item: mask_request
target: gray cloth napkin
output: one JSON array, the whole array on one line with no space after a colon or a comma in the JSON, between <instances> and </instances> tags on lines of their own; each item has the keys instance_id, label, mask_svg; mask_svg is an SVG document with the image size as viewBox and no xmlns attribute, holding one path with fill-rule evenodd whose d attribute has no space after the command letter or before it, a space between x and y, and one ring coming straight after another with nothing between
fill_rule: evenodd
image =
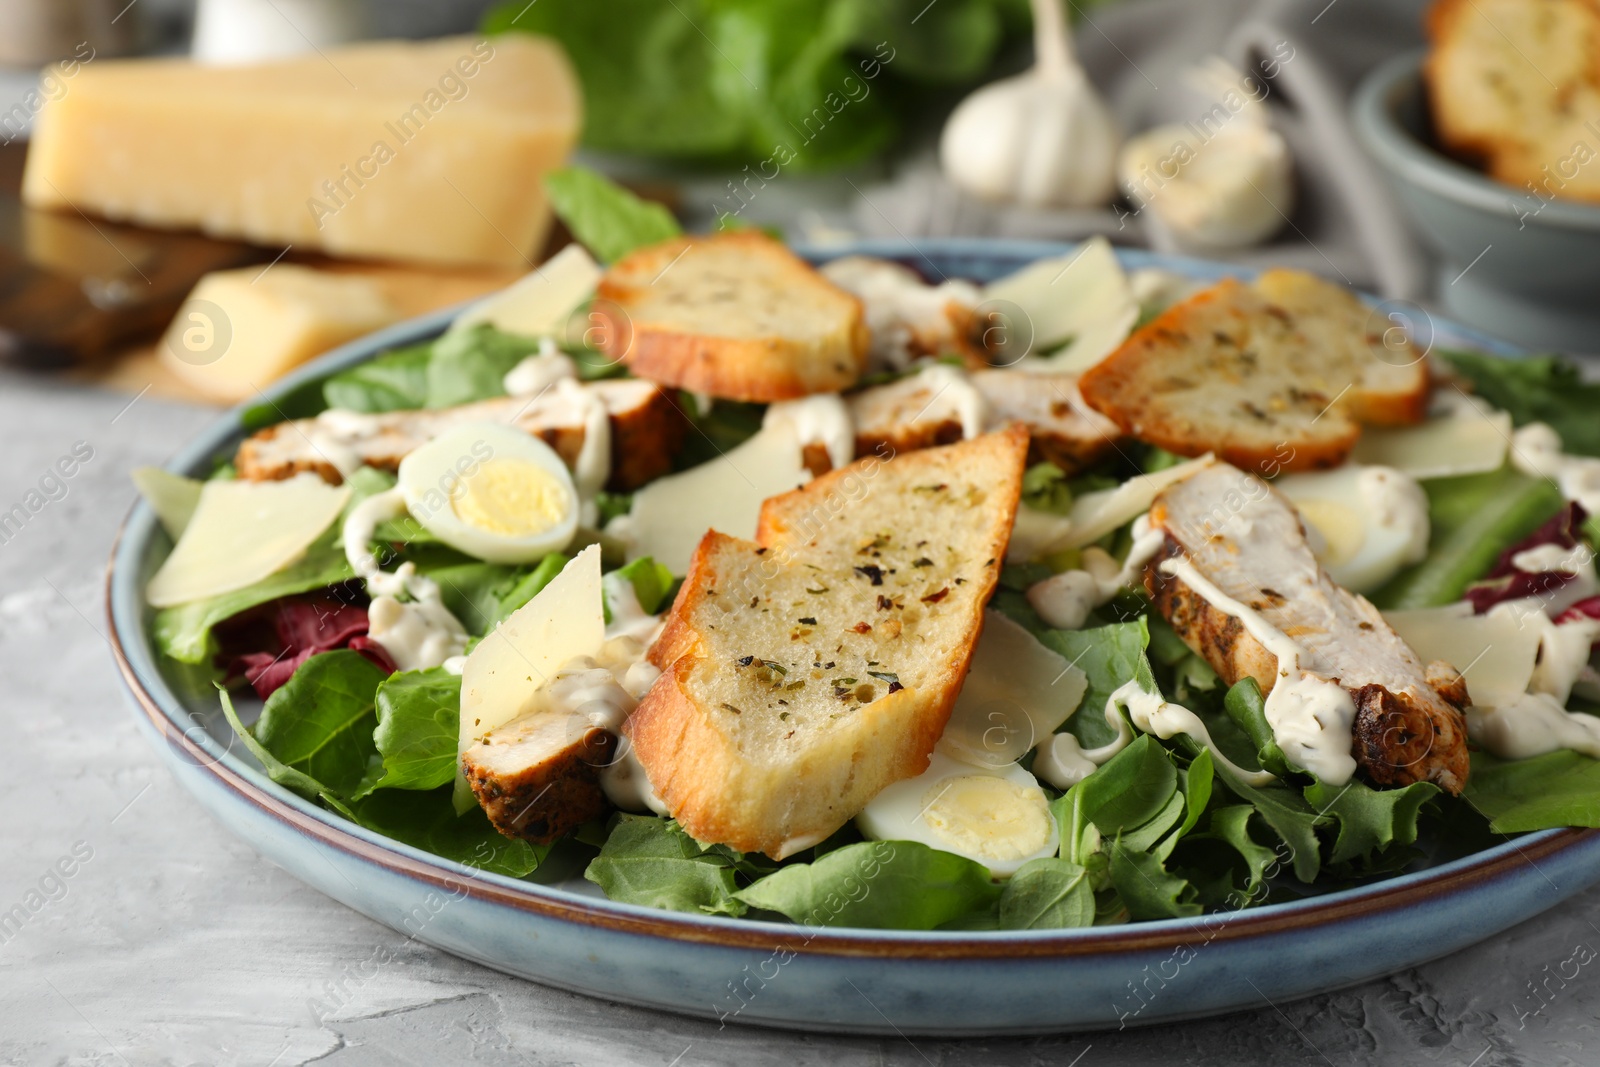
<instances>
[{"instance_id":1,"label":"gray cloth napkin","mask_svg":"<svg viewBox=\"0 0 1600 1067\"><path fill-rule=\"evenodd\" d=\"M1303 268L1392 298L1421 299L1428 289L1427 258L1410 235L1381 174L1357 144L1348 119L1348 98L1360 78L1392 54L1421 47L1424 0L1132 0L1109 8L1079 13L1076 32L1078 56L1128 136L1162 123L1198 119L1212 104L1190 88L1184 71L1215 54L1265 85L1272 122L1294 150L1299 199L1287 225L1265 244L1233 254L1207 254L1252 266L1275 265ZM1119 243L1169 252L1179 250L1148 213L1119 209L1065 211L991 205L960 192L942 176L930 144L903 159L886 183L865 187L853 211L853 226L871 236L898 237L977 235L1071 240L1099 234Z\"/></svg>"}]
</instances>

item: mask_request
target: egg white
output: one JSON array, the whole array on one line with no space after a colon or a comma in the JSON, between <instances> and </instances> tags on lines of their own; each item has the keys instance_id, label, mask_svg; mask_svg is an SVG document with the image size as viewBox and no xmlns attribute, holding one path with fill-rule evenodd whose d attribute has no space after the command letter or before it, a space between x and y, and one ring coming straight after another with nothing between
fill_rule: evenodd
<instances>
[{"instance_id":1,"label":"egg white","mask_svg":"<svg viewBox=\"0 0 1600 1067\"><path fill-rule=\"evenodd\" d=\"M501 423L475 423L456 427L407 455L399 466L399 485L410 514L439 540L467 554L494 563L529 563L567 546L575 537L579 514L579 500L571 474L558 455L543 440ZM504 521L522 526L515 532L493 529L482 517L486 510L500 512Z\"/></svg>"},{"instance_id":2,"label":"egg white","mask_svg":"<svg viewBox=\"0 0 1600 1067\"><path fill-rule=\"evenodd\" d=\"M1336 582L1355 593L1368 593L1379 588L1407 564L1417 561L1426 552L1429 526L1426 495L1413 477L1393 468L1351 464L1330 471L1284 475L1272 483L1301 512L1315 556Z\"/></svg>"},{"instance_id":3,"label":"egg white","mask_svg":"<svg viewBox=\"0 0 1600 1067\"><path fill-rule=\"evenodd\" d=\"M869 839L914 841L968 858L987 867L995 878L1009 877L1030 860L1056 855L1059 847L1059 831L1048 807L1048 800L1034 776L1014 763L999 767L984 767L962 762L936 749L924 774L893 784L878 794L856 818L857 828ZM940 830L941 823L964 827L967 833ZM977 791L979 804L962 803Z\"/></svg>"}]
</instances>

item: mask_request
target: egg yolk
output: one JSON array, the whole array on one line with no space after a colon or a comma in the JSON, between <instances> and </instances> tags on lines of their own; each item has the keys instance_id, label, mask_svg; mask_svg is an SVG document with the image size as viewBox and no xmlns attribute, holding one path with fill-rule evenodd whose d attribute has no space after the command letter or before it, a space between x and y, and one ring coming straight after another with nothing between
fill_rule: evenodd
<instances>
[{"instance_id":1,"label":"egg yolk","mask_svg":"<svg viewBox=\"0 0 1600 1067\"><path fill-rule=\"evenodd\" d=\"M1294 504L1304 520L1322 536L1326 544L1323 552L1319 553L1319 561L1327 565L1337 565L1352 559L1360 550L1366 539L1366 529L1363 516L1342 502L1322 499L1303 499Z\"/></svg>"},{"instance_id":2,"label":"egg yolk","mask_svg":"<svg viewBox=\"0 0 1600 1067\"><path fill-rule=\"evenodd\" d=\"M1041 789L1030 789L999 777L968 775L943 779L924 798L923 820L935 836L962 853L994 861L1016 860L1037 852L1048 844L1052 825L1048 804Z\"/></svg>"},{"instance_id":3,"label":"egg yolk","mask_svg":"<svg viewBox=\"0 0 1600 1067\"><path fill-rule=\"evenodd\" d=\"M494 458L485 461L473 472L457 483L450 497L451 509L461 521L481 531L508 537L522 537L537 534L557 524L571 507L568 490L557 478L537 463L518 458Z\"/></svg>"}]
</instances>

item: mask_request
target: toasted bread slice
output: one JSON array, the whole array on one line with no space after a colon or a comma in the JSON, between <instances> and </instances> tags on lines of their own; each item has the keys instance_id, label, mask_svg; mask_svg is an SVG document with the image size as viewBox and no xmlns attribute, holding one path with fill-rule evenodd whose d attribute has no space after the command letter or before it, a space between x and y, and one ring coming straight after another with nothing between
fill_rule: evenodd
<instances>
[{"instance_id":1,"label":"toasted bread slice","mask_svg":"<svg viewBox=\"0 0 1600 1067\"><path fill-rule=\"evenodd\" d=\"M1401 425L1420 422L1426 414L1430 382L1424 355L1398 327L1344 289L1302 272L1271 269L1249 285L1230 278L1168 309L1132 335L1115 353L1084 373L1079 385L1086 401L1134 437L1187 457L1212 452L1238 467L1269 473L1329 468L1343 463L1359 436L1360 424Z\"/></svg>"},{"instance_id":2,"label":"toasted bread slice","mask_svg":"<svg viewBox=\"0 0 1600 1067\"><path fill-rule=\"evenodd\" d=\"M1300 517L1287 500L1261 480L1226 464L1213 464L1160 492L1150 510L1151 527L1164 532L1163 546L1146 567L1144 579L1155 606L1192 650L1205 658L1228 686L1249 676L1269 695L1289 669L1224 602L1214 603L1166 564L1171 559L1190 563L1200 578L1300 647L1297 668L1349 691L1355 709L1349 753L1364 776L1378 786L1398 786L1428 780L1453 793L1461 792L1469 772L1465 718L1466 690L1458 671L1443 663L1425 665L1368 601L1336 585L1312 554Z\"/></svg>"},{"instance_id":3,"label":"toasted bread slice","mask_svg":"<svg viewBox=\"0 0 1600 1067\"><path fill-rule=\"evenodd\" d=\"M320 443L330 437L341 447L348 447L365 464L393 471L407 454L454 426L480 421L507 422L544 439L570 467L576 463L585 437L583 415L553 391L533 399L505 397L445 409L397 411L361 417L352 428L339 418L294 420L268 427L242 442L234 460L239 476L249 480L281 480L308 470L336 484L342 479ZM608 409L613 437L611 489L630 490L667 472L685 434L685 419L667 394L652 382L626 379L590 383L582 387L597 394Z\"/></svg>"},{"instance_id":4,"label":"toasted bread slice","mask_svg":"<svg viewBox=\"0 0 1600 1067\"><path fill-rule=\"evenodd\" d=\"M522 716L489 733L462 754L462 767L467 781L492 824L504 835L546 844L585 822L602 816L611 808L601 788L599 771L610 762L616 743L615 735L594 725L588 715L541 708Z\"/></svg>"},{"instance_id":5,"label":"toasted bread slice","mask_svg":"<svg viewBox=\"0 0 1600 1067\"><path fill-rule=\"evenodd\" d=\"M603 345L611 356L626 361L638 377L698 393L740 401L770 402L848 388L858 380L866 367L869 339L860 300L828 281L777 241L757 231L734 231L705 236L684 236L633 252L608 268L599 285L594 310L604 319Z\"/></svg>"},{"instance_id":6,"label":"toasted bread slice","mask_svg":"<svg viewBox=\"0 0 1600 1067\"><path fill-rule=\"evenodd\" d=\"M983 607L995 587L1019 498L1027 447L1026 430L1016 427L960 444L917 452L886 462L869 457L766 503L756 544L712 532L703 540L650 659L665 672L624 726L651 782L672 815L695 837L781 858L828 837L887 785L922 772L954 706L982 626Z\"/></svg>"},{"instance_id":7,"label":"toasted bread slice","mask_svg":"<svg viewBox=\"0 0 1600 1067\"><path fill-rule=\"evenodd\" d=\"M1588 165L1596 156L1591 122L1600 114L1600 0L1437 0L1428 12L1427 27L1433 46L1424 66L1436 136L1444 149L1483 166L1491 176L1540 196L1600 201L1600 168Z\"/></svg>"},{"instance_id":8,"label":"toasted bread slice","mask_svg":"<svg viewBox=\"0 0 1600 1067\"><path fill-rule=\"evenodd\" d=\"M983 400L988 424L1025 423L1032 437L1032 459L1048 459L1072 474L1086 468L1113 452L1122 434L1120 426L1086 405L1079 391L1077 375L1034 373L1003 369L974 370L968 378ZM898 453L963 440L962 418L955 399L917 376L910 376L853 394L846 399L856 428L856 455Z\"/></svg>"}]
</instances>

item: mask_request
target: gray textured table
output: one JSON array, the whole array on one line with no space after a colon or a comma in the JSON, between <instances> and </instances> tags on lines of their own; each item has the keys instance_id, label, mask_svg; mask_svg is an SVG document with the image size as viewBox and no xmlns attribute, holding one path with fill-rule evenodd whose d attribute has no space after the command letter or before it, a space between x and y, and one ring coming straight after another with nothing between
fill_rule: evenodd
<instances>
[{"instance_id":1,"label":"gray textured table","mask_svg":"<svg viewBox=\"0 0 1600 1067\"><path fill-rule=\"evenodd\" d=\"M0 804L0 916L21 904L27 921L0 929L0 1064L351 1065L394 1063L766 1065L910 1064L1435 1064L1449 1066L1600 1064L1600 963L1565 981L1556 972L1581 944L1600 951L1600 890L1589 892L1471 950L1343 993L1188 1025L1062 1037L971 1041L835 1038L728 1027L611 1005L502 976L410 941L303 886L221 830L175 783L135 731L104 638L102 575L109 544L133 497L126 471L164 459L214 415L209 411L0 375L0 513L29 498L48 466L82 440L94 457L13 535L0 534ZM319 1020L308 1003L339 981L352 995L338 1014ZM368 960L389 953L395 958L364 980L349 977Z\"/></svg>"}]
</instances>

